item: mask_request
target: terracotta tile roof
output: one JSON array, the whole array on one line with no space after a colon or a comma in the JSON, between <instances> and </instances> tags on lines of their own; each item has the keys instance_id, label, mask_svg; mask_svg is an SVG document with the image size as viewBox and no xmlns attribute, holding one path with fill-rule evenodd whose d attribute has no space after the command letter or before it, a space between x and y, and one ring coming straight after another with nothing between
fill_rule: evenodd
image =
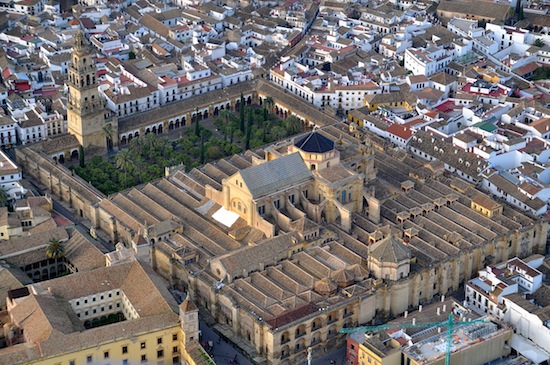
<instances>
[{"instance_id":1,"label":"terracotta tile roof","mask_svg":"<svg viewBox=\"0 0 550 365\"><path fill-rule=\"evenodd\" d=\"M95 347L103 343L111 342L115 339L149 331L177 327L178 319L178 307L162 281L149 265L136 261L108 267L85 273L78 273L32 285L31 294L20 299L15 307L10 313L13 319L25 332L27 343L0 350L0 363L13 364L36 361L41 355L48 356ZM111 289L121 289L139 314L139 318L97 328L85 330L82 323L70 306L68 301L82 296L103 292ZM40 342L40 351L35 343Z\"/></svg>"},{"instance_id":2,"label":"terracotta tile roof","mask_svg":"<svg viewBox=\"0 0 550 365\"><path fill-rule=\"evenodd\" d=\"M409 128L403 126L403 125L396 123L395 123L386 129L386 133L392 134L407 141L414 134L412 130Z\"/></svg>"},{"instance_id":3,"label":"terracotta tile roof","mask_svg":"<svg viewBox=\"0 0 550 365\"><path fill-rule=\"evenodd\" d=\"M538 131L539 133L544 134L550 130L550 118L541 118L531 123L530 126Z\"/></svg>"},{"instance_id":4,"label":"terracotta tile roof","mask_svg":"<svg viewBox=\"0 0 550 365\"><path fill-rule=\"evenodd\" d=\"M486 195L479 192L473 200L473 202L487 209L492 210L499 208L501 205Z\"/></svg>"},{"instance_id":5,"label":"terracotta tile roof","mask_svg":"<svg viewBox=\"0 0 550 365\"><path fill-rule=\"evenodd\" d=\"M410 259L411 255L410 249L406 246L398 239L391 234L387 237L373 244L370 251L370 255L375 258L380 262L387 262L398 263L404 260Z\"/></svg>"},{"instance_id":6,"label":"terracotta tile roof","mask_svg":"<svg viewBox=\"0 0 550 365\"><path fill-rule=\"evenodd\" d=\"M265 322L269 324L274 330L285 325L293 322L302 318L307 315L318 311L318 306L313 303L309 302L307 303L288 311L285 311L284 313L266 320Z\"/></svg>"},{"instance_id":7,"label":"terracotta tile roof","mask_svg":"<svg viewBox=\"0 0 550 365\"><path fill-rule=\"evenodd\" d=\"M538 187L527 181L525 181L518 186L518 187L526 192L531 195L534 195L538 193L538 192L542 190L542 188Z\"/></svg>"}]
</instances>

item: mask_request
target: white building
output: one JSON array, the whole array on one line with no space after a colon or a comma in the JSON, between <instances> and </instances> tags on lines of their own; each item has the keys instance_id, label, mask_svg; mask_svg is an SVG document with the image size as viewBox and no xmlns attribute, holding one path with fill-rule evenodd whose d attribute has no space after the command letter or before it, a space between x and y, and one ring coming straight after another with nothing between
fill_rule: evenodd
<instances>
[{"instance_id":1,"label":"white building","mask_svg":"<svg viewBox=\"0 0 550 365\"><path fill-rule=\"evenodd\" d=\"M17 140L16 137L16 122L12 118L5 116L0 116L0 142L1 148L8 148L15 145Z\"/></svg>"},{"instance_id":2,"label":"white building","mask_svg":"<svg viewBox=\"0 0 550 365\"><path fill-rule=\"evenodd\" d=\"M502 320L507 311L504 299L505 296L519 292L528 294L532 294L542 286L543 273L533 268L517 257L497 266L493 265L487 266L486 269L479 271L479 276L469 281L466 285L466 295L465 306L473 311L483 315L488 313Z\"/></svg>"},{"instance_id":3,"label":"white building","mask_svg":"<svg viewBox=\"0 0 550 365\"><path fill-rule=\"evenodd\" d=\"M272 81L296 95L318 107L331 107L335 109L339 108L348 111L365 106L365 96L383 93L381 87L376 83L365 76L358 72L355 79L347 75L340 75L333 72L329 74L316 69L312 70L305 66L290 59L283 62L271 70L270 75Z\"/></svg>"},{"instance_id":4,"label":"white building","mask_svg":"<svg viewBox=\"0 0 550 365\"><path fill-rule=\"evenodd\" d=\"M550 357L550 323L547 319L548 307L542 308L528 300L524 298L520 293L505 296L504 301L507 310L502 319L513 327L518 338L512 338L512 347L517 351L536 363L541 363L541 360L548 360Z\"/></svg>"},{"instance_id":5,"label":"white building","mask_svg":"<svg viewBox=\"0 0 550 365\"><path fill-rule=\"evenodd\" d=\"M550 358L550 321L548 321L549 306L542 307L533 300L525 297L542 288L543 273L535 268L541 265L544 259L541 255L537 255L528 264L522 260L514 258L505 263L498 265L490 265L485 270L481 270L479 277L469 281L466 286L466 297L465 306L469 309L481 314L489 313L506 322L514 328L514 333L509 345L515 350L537 364L542 363Z\"/></svg>"},{"instance_id":6,"label":"white building","mask_svg":"<svg viewBox=\"0 0 550 365\"><path fill-rule=\"evenodd\" d=\"M19 167L12 161L9 158L3 151L0 151L0 185L8 194L10 199L20 199L27 193L27 189L22 186L20 182L22 178L22 173Z\"/></svg>"},{"instance_id":7,"label":"white building","mask_svg":"<svg viewBox=\"0 0 550 365\"><path fill-rule=\"evenodd\" d=\"M45 0L0 0L0 10L2 10L13 13L30 15L33 16L38 16L44 9Z\"/></svg>"},{"instance_id":8,"label":"white building","mask_svg":"<svg viewBox=\"0 0 550 365\"><path fill-rule=\"evenodd\" d=\"M405 51L404 64L405 69L412 72L415 75L421 75L430 76L436 73L444 71L445 67L450 63L453 58L452 54L444 49L432 46L424 49L420 48L410 48Z\"/></svg>"},{"instance_id":9,"label":"white building","mask_svg":"<svg viewBox=\"0 0 550 365\"><path fill-rule=\"evenodd\" d=\"M23 114L17 120L16 129L18 138L20 143L24 145L26 144L38 142L47 138L46 126L37 114L32 110Z\"/></svg>"}]
</instances>

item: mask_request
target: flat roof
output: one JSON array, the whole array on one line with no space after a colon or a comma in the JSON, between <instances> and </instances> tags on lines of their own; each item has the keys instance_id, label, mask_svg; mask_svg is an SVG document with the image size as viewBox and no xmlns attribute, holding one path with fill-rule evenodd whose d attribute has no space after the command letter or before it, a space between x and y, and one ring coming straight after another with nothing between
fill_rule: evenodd
<instances>
[{"instance_id":1,"label":"flat roof","mask_svg":"<svg viewBox=\"0 0 550 365\"><path fill-rule=\"evenodd\" d=\"M18 166L2 151L0 151L0 175L4 175L17 173L21 172Z\"/></svg>"},{"instance_id":2,"label":"flat roof","mask_svg":"<svg viewBox=\"0 0 550 365\"><path fill-rule=\"evenodd\" d=\"M452 331L451 352L453 353L459 351L479 342L479 340L487 340L499 334L499 327L496 323L490 322L476 322L478 323L467 324L458 326ZM419 363L431 363L440 358L445 356L447 349L447 332L445 327L441 327L441 333L418 342L411 346L404 349L402 352Z\"/></svg>"}]
</instances>

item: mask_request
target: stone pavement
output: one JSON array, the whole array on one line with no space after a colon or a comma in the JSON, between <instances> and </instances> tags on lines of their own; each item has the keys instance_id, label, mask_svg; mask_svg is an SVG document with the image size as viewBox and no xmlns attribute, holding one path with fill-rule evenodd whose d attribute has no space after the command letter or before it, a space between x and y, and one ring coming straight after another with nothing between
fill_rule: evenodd
<instances>
[{"instance_id":1,"label":"stone pavement","mask_svg":"<svg viewBox=\"0 0 550 365\"><path fill-rule=\"evenodd\" d=\"M260 362L256 361L251 362L248 358L235 347L235 345L240 346L244 345L241 340L238 344L234 344L232 341L238 339L233 336L226 336L224 330L220 331L220 325L214 325L214 327L208 326L205 321L201 320L200 322L201 338L201 342L206 350L211 354L217 364L234 364L245 365L260 364ZM213 346L211 349L209 345L210 342ZM237 358L237 362L233 361Z\"/></svg>"}]
</instances>

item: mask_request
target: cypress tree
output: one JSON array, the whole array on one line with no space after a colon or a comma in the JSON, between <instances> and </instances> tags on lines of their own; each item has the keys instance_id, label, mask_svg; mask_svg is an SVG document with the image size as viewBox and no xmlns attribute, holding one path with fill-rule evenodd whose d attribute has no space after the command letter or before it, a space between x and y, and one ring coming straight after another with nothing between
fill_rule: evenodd
<instances>
[{"instance_id":1,"label":"cypress tree","mask_svg":"<svg viewBox=\"0 0 550 365\"><path fill-rule=\"evenodd\" d=\"M245 150L248 150L249 148L251 134L252 124L252 110L250 109L248 109L248 118L246 131L245 140Z\"/></svg>"},{"instance_id":2,"label":"cypress tree","mask_svg":"<svg viewBox=\"0 0 550 365\"><path fill-rule=\"evenodd\" d=\"M85 165L85 161L84 150L82 145L80 145L79 148L79 164L82 169Z\"/></svg>"},{"instance_id":3,"label":"cypress tree","mask_svg":"<svg viewBox=\"0 0 550 365\"><path fill-rule=\"evenodd\" d=\"M195 135L198 136L199 136L200 132L199 120L198 115L198 110L196 110L196 112L194 116L193 115L195 126Z\"/></svg>"},{"instance_id":4,"label":"cypress tree","mask_svg":"<svg viewBox=\"0 0 550 365\"><path fill-rule=\"evenodd\" d=\"M244 97L242 93L241 92L240 99L240 110L239 108L240 116L240 128L243 133L245 130L245 118L244 101Z\"/></svg>"},{"instance_id":5,"label":"cypress tree","mask_svg":"<svg viewBox=\"0 0 550 365\"><path fill-rule=\"evenodd\" d=\"M205 160L205 153L204 138L204 134L205 133L201 132L200 150L200 163L203 164L204 164Z\"/></svg>"}]
</instances>

